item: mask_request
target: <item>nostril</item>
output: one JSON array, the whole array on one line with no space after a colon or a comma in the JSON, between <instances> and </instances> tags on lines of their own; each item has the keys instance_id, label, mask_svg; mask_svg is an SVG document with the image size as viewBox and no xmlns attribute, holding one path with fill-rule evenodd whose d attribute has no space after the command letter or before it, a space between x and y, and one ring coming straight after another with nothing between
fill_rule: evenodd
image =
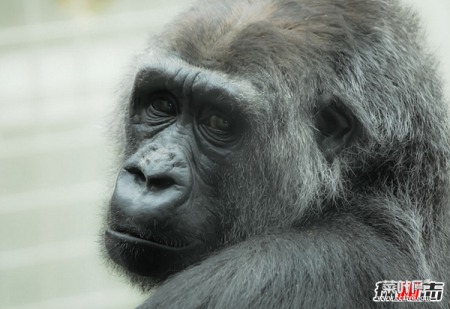
<instances>
[{"instance_id":1,"label":"nostril","mask_svg":"<svg viewBox=\"0 0 450 309\"><path fill-rule=\"evenodd\" d=\"M139 182L146 182L146 178L144 174L139 168L132 166L124 168L126 171L134 176L136 181Z\"/></svg>"},{"instance_id":2,"label":"nostril","mask_svg":"<svg viewBox=\"0 0 450 309\"><path fill-rule=\"evenodd\" d=\"M144 185L150 190L155 191L161 191L169 188L177 184L175 180L171 177L163 174L153 173L146 175L139 167L135 166L124 167L124 170L134 177L135 182L141 186Z\"/></svg>"},{"instance_id":3,"label":"nostril","mask_svg":"<svg viewBox=\"0 0 450 309\"><path fill-rule=\"evenodd\" d=\"M148 180L148 185L150 189L159 190L163 190L168 188L176 184L176 183L172 178L168 177L160 177L156 178L152 178Z\"/></svg>"}]
</instances>

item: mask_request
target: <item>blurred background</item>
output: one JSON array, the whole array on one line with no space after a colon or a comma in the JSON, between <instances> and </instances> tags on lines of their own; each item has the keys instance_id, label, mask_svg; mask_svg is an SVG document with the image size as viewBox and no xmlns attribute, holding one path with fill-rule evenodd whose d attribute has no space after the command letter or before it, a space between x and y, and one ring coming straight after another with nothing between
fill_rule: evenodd
<instances>
[{"instance_id":1,"label":"blurred background","mask_svg":"<svg viewBox=\"0 0 450 309\"><path fill-rule=\"evenodd\" d=\"M107 139L107 119L116 101L116 89L134 53L142 49L149 34L159 30L161 26L190 4L193 0L132 0L0 0L0 309L105 308L111 309L135 308L145 297L126 285L122 279L108 272L102 263L97 242L101 220L101 208L110 191L107 185L113 155ZM450 0L402 0L419 11L428 32L429 47L441 60L440 70L446 81L446 93L450 98Z\"/></svg>"}]
</instances>

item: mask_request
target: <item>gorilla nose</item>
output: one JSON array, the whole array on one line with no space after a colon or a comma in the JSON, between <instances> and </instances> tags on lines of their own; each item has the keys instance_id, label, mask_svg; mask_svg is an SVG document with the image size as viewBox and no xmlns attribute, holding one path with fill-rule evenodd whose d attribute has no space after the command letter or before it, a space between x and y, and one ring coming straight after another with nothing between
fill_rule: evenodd
<instances>
[{"instance_id":1,"label":"gorilla nose","mask_svg":"<svg viewBox=\"0 0 450 309\"><path fill-rule=\"evenodd\" d=\"M139 161L132 158L124 164L118 176L111 204L111 208L117 217L122 220L126 220L126 218L132 218L135 223L141 222L143 224L147 224L153 220L162 222L168 220L167 216L172 213L173 209L184 204L189 197L193 187L192 177L192 173L188 164L180 160L176 161L175 160L163 162L155 160L143 160Z\"/></svg>"},{"instance_id":2,"label":"gorilla nose","mask_svg":"<svg viewBox=\"0 0 450 309\"><path fill-rule=\"evenodd\" d=\"M177 184L173 177L163 174L159 173L145 173L139 168L135 166L128 167L124 167L125 172L126 171L134 177L136 182L141 183L147 187L149 191L155 192L165 190Z\"/></svg>"}]
</instances>

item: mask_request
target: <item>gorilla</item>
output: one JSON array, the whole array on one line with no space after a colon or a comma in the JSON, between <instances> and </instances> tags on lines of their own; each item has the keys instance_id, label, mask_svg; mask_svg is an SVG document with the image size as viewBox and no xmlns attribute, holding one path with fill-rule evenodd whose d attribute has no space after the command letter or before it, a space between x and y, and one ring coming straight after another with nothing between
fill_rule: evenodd
<instances>
[{"instance_id":1,"label":"gorilla","mask_svg":"<svg viewBox=\"0 0 450 309\"><path fill-rule=\"evenodd\" d=\"M119 165L114 192L109 202L102 236L105 254L114 266L144 291L153 291L140 308L396 308L396 302L374 302L378 281L430 280L445 283L450 276L449 139L450 120L443 97L442 84L436 73L436 61L425 50L417 17L394 0L203 0L172 22L158 35L151 38L147 49L138 55L123 85L114 130L119 146ZM405 301L403 308L449 308L450 302L444 291L441 301L415 303Z\"/></svg>"}]
</instances>

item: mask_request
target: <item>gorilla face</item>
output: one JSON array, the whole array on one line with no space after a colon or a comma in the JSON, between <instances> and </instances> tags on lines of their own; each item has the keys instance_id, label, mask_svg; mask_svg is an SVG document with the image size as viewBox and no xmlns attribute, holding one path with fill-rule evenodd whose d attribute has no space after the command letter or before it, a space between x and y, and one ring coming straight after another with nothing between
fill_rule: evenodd
<instances>
[{"instance_id":1,"label":"gorilla face","mask_svg":"<svg viewBox=\"0 0 450 309\"><path fill-rule=\"evenodd\" d=\"M200 77L201 70L177 66L163 70L159 67L147 67L137 74L129 112L129 129L127 135L129 156L125 161L119 174L108 214L109 227L106 232L106 245L112 259L133 273L163 279L197 261L218 245L222 228L216 207L220 168L235 157L237 152L242 151L244 119L236 105L235 93L219 84L214 84L207 73Z\"/></svg>"},{"instance_id":2,"label":"gorilla face","mask_svg":"<svg viewBox=\"0 0 450 309\"><path fill-rule=\"evenodd\" d=\"M162 280L192 264L197 262L222 245L226 233L229 229L224 219L236 218L237 214L233 209L224 210L221 201L225 197L223 175L225 170L230 170L233 162L253 151L245 146L253 143L248 141L252 135L250 115L246 114L239 96L244 90L233 84L220 83L218 77L201 69L178 65L163 66L159 63L154 67L146 67L136 75L129 112L129 121L127 134L128 156L119 173L108 213L108 228L105 233L107 250L112 259L127 270L140 276L152 277L157 280ZM342 106L336 104L337 99L328 94L320 96L318 105L322 108L315 115L318 128L317 141L329 159L353 140L357 130L353 115ZM258 185L258 179L251 179L253 187Z\"/></svg>"}]
</instances>

